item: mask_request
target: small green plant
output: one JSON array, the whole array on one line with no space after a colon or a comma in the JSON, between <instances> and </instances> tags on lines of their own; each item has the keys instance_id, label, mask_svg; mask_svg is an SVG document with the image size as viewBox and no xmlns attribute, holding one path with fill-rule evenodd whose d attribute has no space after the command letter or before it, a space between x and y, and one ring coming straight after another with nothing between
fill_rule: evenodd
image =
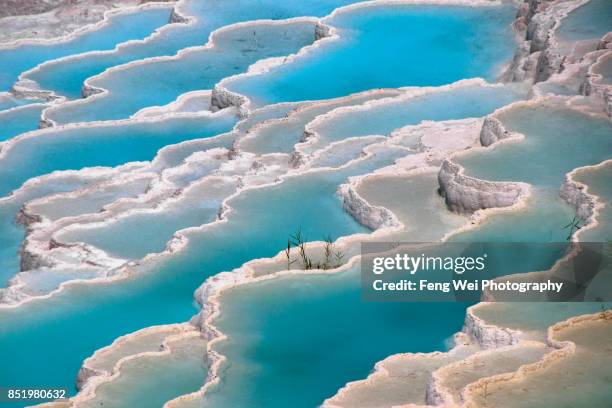
<instances>
[{"instance_id":1,"label":"small green plant","mask_svg":"<svg viewBox=\"0 0 612 408\"><path fill-rule=\"evenodd\" d=\"M336 248L332 240L331 236L328 235L325 239L323 258L322 262L314 262L307 252L306 245L306 240L301 231L301 228L298 228L295 234L290 235L287 243L287 247L284 251L287 261L287 269L289 270L291 266L296 260L291 260L291 252L292 248L296 248L302 264L302 268L306 270L315 269L322 269L324 270L333 269L341 266L345 255L342 251Z\"/></svg>"},{"instance_id":2,"label":"small green plant","mask_svg":"<svg viewBox=\"0 0 612 408\"><path fill-rule=\"evenodd\" d=\"M334 256L336 260L337 267L341 265L345 256L345 254L339 250L334 252Z\"/></svg>"},{"instance_id":3,"label":"small green plant","mask_svg":"<svg viewBox=\"0 0 612 408\"><path fill-rule=\"evenodd\" d=\"M569 227L569 232L567 237L566 238L567 241L570 241L575 231L576 231L583 227L580 225L581 221L576 214L574 216L571 222L564 226L563 229L568 229Z\"/></svg>"},{"instance_id":4,"label":"small green plant","mask_svg":"<svg viewBox=\"0 0 612 408\"><path fill-rule=\"evenodd\" d=\"M284 251L287 261L287 270L289 270L291 269L291 265L295 262L295 260L291 260L291 253L292 243L291 239L288 239L287 242L287 247Z\"/></svg>"},{"instance_id":5,"label":"small green plant","mask_svg":"<svg viewBox=\"0 0 612 408\"><path fill-rule=\"evenodd\" d=\"M325 239L324 256L323 269L325 270L330 268L332 264L332 258L334 254L334 245L330 235L328 235Z\"/></svg>"},{"instance_id":6,"label":"small green plant","mask_svg":"<svg viewBox=\"0 0 612 408\"><path fill-rule=\"evenodd\" d=\"M304 238L301 232L301 226L296 232L296 233L290 236L290 240L293 245L298 248L298 253L302 261L302 265L304 269L312 269L313 264L311 259L308 257L306 249L306 243Z\"/></svg>"}]
</instances>

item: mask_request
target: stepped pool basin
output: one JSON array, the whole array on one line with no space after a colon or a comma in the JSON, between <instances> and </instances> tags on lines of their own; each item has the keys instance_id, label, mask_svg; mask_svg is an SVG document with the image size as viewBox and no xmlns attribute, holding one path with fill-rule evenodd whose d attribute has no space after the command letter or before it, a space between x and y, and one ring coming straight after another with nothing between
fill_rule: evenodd
<instances>
[{"instance_id":1,"label":"stepped pool basin","mask_svg":"<svg viewBox=\"0 0 612 408\"><path fill-rule=\"evenodd\" d=\"M130 361L123 365L120 376L115 380L100 387L96 391L96 397L82 404L83 407L91 408L100 406L121 408L128 406L162 406L166 402L176 397L199 389L206 374L206 366L204 357L206 341L198 334L174 341L169 344L170 354L159 356L145 356ZM156 381L149 381L154 377Z\"/></svg>"},{"instance_id":2,"label":"stepped pool basin","mask_svg":"<svg viewBox=\"0 0 612 408\"><path fill-rule=\"evenodd\" d=\"M139 259L150 253L161 252L174 233L184 228L205 224L216 219L223 200L236 191L237 179L217 177L197 183L190 187L180 199L169 203L168 208L157 209L136 212L113 222L109 225L103 225L74 229L60 234L56 237L63 242L84 242L103 250L112 256L129 259Z\"/></svg>"},{"instance_id":3,"label":"stepped pool basin","mask_svg":"<svg viewBox=\"0 0 612 408\"><path fill-rule=\"evenodd\" d=\"M294 1L279 3L271 0L245 1L220 2L195 0L183 0L179 9L181 14L193 20L188 24L177 24L171 27L165 27L163 31L143 42L133 42L120 45L117 50L110 52L95 52L83 57L66 59L49 64L42 69L29 74L28 78L35 80L44 89L51 90L58 94L74 99L81 98L81 86L87 78L101 73L109 68L141 59L163 56L170 56L185 48L204 45L213 31L226 25L258 19L269 19L280 20L300 16L323 16L329 13L335 8L355 2L350 0L328 0L313 2L298 2Z\"/></svg>"},{"instance_id":4,"label":"stepped pool basin","mask_svg":"<svg viewBox=\"0 0 612 408\"><path fill-rule=\"evenodd\" d=\"M604 205L599 210L597 218L598 225L594 228L590 228L580 233L580 240L586 242L609 242L612 231L612 209L610 203L612 203L612 187L610 182L612 175L612 163L608 163L594 168L587 168L579 172L574 176L574 180L586 184L588 189L588 193L596 196L598 201Z\"/></svg>"},{"instance_id":5,"label":"stepped pool basin","mask_svg":"<svg viewBox=\"0 0 612 408\"><path fill-rule=\"evenodd\" d=\"M277 153L290 153L295 145L300 141L303 136L306 125L320 115L328 113L339 107L359 105L369 101L395 96L400 92L396 90L388 90L373 94L369 93L355 95L345 99L343 98L335 100L324 101L320 104L316 104L304 107L297 112L293 112L288 118L282 118L258 129L246 138L243 138L240 142L240 148L246 151L258 154Z\"/></svg>"},{"instance_id":6,"label":"stepped pool basin","mask_svg":"<svg viewBox=\"0 0 612 408\"><path fill-rule=\"evenodd\" d=\"M367 172L390 163L394 156L362 161L341 171L312 173L290 179L281 184L249 191L232 200L230 204L235 210L229 214L227 222L214 224L203 232L190 234L190 245L185 250L163 262L144 266L145 271L120 282L93 285L83 284L71 286L49 299L27 303L16 309L0 309L0 348L11 351L6 367L11 367L0 372L0 381L16 384L46 383L51 382L72 389L76 375L83 359L118 336L152 325L187 321L195 312L192 296L196 288L209 276L225 270L230 270L253 258L273 255L285 246L287 237L301 227L305 236L312 239L324 238L328 233L333 238L366 230L344 211L335 194L337 185L351 175ZM41 357L45 350L39 347L39 338L44 334L46 345L55 349L53 356ZM287 197L299 198L300 206L285 201Z\"/></svg>"},{"instance_id":7,"label":"stepped pool basin","mask_svg":"<svg viewBox=\"0 0 612 408\"><path fill-rule=\"evenodd\" d=\"M404 126L414 125L427 120L440 121L484 116L503 106L522 98L521 88L497 86L493 87L480 84L458 86L453 89L440 90L408 98L401 98L389 99L373 106L369 106L352 110L346 110L326 119L321 121L312 127L320 138L306 149L311 151L330 143L353 137L372 135L388 135L394 130Z\"/></svg>"},{"instance_id":8,"label":"stepped pool basin","mask_svg":"<svg viewBox=\"0 0 612 408\"><path fill-rule=\"evenodd\" d=\"M445 340L461 329L466 305L462 303L441 303L427 304L428 315L420 313L424 304L410 303L362 302L359 270L352 270L329 276L322 275L281 278L262 283L236 288L223 295L222 317L217 321L218 328L231 338L214 349L228 357L231 364L223 370L221 384L211 389L204 399L205 407L222 406L278 407L291 399L296 407L316 407L347 382L365 377L376 362L396 352L445 350Z\"/></svg>"},{"instance_id":9,"label":"stepped pool basin","mask_svg":"<svg viewBox=\"0 0 612 408\"><path fill-rule=\"evenodd\" d=\"M168 23L170 18L171 7L156 7L143 10L118 14L111 17L108 23L96 30L86 32L68 40L45 44L28 44L18 47L0 48L0 90L8 91L17 79L19 74L32 68L43 62L74 54L78 54L94 50L108 50L113 48L118 44L128 40L144 38L156 29Z\"/></svg>"},{"instance_id":10,"label":"stepped pool basin","mask_svg":"<svg viewBox=\"0 0 612 408\"><path fill-rule=\"evenodd\" d=\"M564 175L577 167L597 164L612 157L612 140L609 136L612 131L612 124L604 119L595 119L574 110L542 106L533 106L508 110L498 117L508 130L526 135L524 140L502 144L486 154L475 153L463 157L456 161L466 168L466 175L494 181L522 181L537 186L559 189L563 181Z\"/></svg>"},{"instance_id":11,"label":"stepped pool basin","mask_svg":"<svg viewBox=\"0 0 612 408\"><path fill-rule=\"evenodd\" d=\"M602 76L602 83L609 85L612 85L612 56L608 56L610 57L605 58L603 62L601 62L595 72Z\"/></svg>"},{"instance_id":12,"label":"stepped pool basin","mask_svg":"<svg viewBox=\"0 0 612 408\"><path fill-rule=\"evenodd\" d=\"M500 74L502 65L510 59L513 48L512 32L510 26L514 12L511 7L483 7L379 5L352 9L325 20L325 23L338 28L340 39L320 46L288 64L276 68L267 73L230 80L224 84L231 91L248 96L255 105L287 101L325 99L376 88L407 86L433 86L451 83L464 78L481 77L493 80Z\"/></svg>"},{"instance_id":13,"label":"stepped pool basin","mask_svg":"<svg viewBox=\"0 0 612 408\"><path fill-rule=\"evenodd\" d=\"M230 28L216 34L213 47L188 50L174 58L167 58L159 62L150 64L139 64L136 69L123 69L91 81L91 85L108 90L106 94L91 99L69 103L47 111L47 118L59 123L84 122L98 120L109 120L127 118L141 109L151 106L165 105L175 100L180 95L191 91L210 89L222 78L246 71L249 66L259 60L291 54L314 41L314 25L312 21L267 22L254 25Z\"/></svg>"},{"instance_id":14,"label":"stepped pool basin","mask_svg":"<svg viewBox=\"0 0 612 408\"><path fill-rule=\"evenodd\" d=\"M604 36L611 28L610 21L612 21L612 9L608 0L590 0L570 13L562 21L556 32L558 38L562 41L568 41L587 40L591 39L598 40Z\"/></svg>"},{"instance_id":15,"label":"stepped pool basin","mask_svg":"<svg viewBox=\"0 0 612 408\"><path fill-rule=\"evenodd\" d=\"M41 111L47 106L42 104L31 104L11 109L10 111L0 112L0 143L20 134L37 129L39 124Z\"/></svg>"},{"instance_id":16,"label":"stepped pool basin","mask_svg":"<svg viewBox=\"0 0 612 408\"><path fill-rule=\"evenodd\" d=\"M103 180L105 176L84 178L73 175L56 176L54 180L48 180L44 183L40 183L32 185L16 194L0 199L0 287L4 287L9 278L15 275L19 269L20 258L19 255L19 248L24 235L24 229L15 224L15 217L20 208L27 202L43 197L63 192L73 191L85 187L90 183Z\"/></svg>"},{"instance_id":17,"label":"stepped pool basin","mask_svg":"<svg viewBox=\"0 0 612 408\"><path fill-rule=\"evenodd\" d=\"M225 132L231 129L236 119L234 112L225 111L213 116L202 115L191 118L173 118L169 119L127 123L120 125L99 125L61 129L52 128L40 131L34 136L21 139L12 145L0 158L0 194L6 195L30 178L60 170L78 169L95 166L117 166L128 162L150 160L154 158L158 150L164 146L191 139L211 137Z\"/></svg>"}]
</instances>

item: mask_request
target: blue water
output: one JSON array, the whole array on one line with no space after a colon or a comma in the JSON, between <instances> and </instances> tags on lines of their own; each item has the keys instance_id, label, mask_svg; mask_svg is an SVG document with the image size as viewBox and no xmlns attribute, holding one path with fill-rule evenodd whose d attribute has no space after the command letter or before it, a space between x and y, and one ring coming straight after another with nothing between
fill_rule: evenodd
<instances>
[{"instance_id":1,"label":"blue water","mask_svg":"<svg viewBox=\"0 0 612 408\"><path fill-rule=\"evenodd\" d=\"M39 102L38 100L17 98L11 94L7 92L0 92L0 112L9 109L16 107L25 105L37 102Z\"/></svg>"},{"instance_id":2,"label":"blue water","mask_svg":"<svg viewBox=\"0 0 612 408\"><path fill-rule=\"evenodd\" d=\"M556 33L560 39L566 41L571 41L591 39L600 39L608 32L612 30L612 2L609 0L589 0L589 2L579 7L573 11L565 18L561 20L561 24Z\"/></svg>"},{"instance_id":3,"label":"blue water","mask_svg":"<svg viewBox=\"0 0 612 408\"><path fill-rule=\"evenodd\" d=\"M137 69L119 70L113 75L92 83L109 90L108 94L85 103L72 103L49 111L49 117L59 123L65 123L126 118L146 106L164 105L173 101L181 94L194 90L211 89L221 78L243 72L252 64L261 59L289 54L314 41L314 25L310 23L294 23L279 26L261 25L254 27L247 27L225 32L217 37L214 48L201 49L183 54L178 59L167 59L159 63L139 65Z\"/></svg>"},{"instance_id":4,"label":"blue water","mask_svg":"<svg viewBox=\"0 0 612 408\"><path fill-rule=\"evenodd\" d=\"M240 148L245 151L258 154L275 153L291 153L295 144L299 142L303 135L305 126L317 117L340 107L359 105L365 102L384 98L397 95L397 91L391 92L382 92L374 94L366 94L348 99L341 99L333 101L327 101L321 105L310 106L298 112L293 114L286 120L281 120L258 129L255 137L242 139L240 143Z\"/></svg>"},{"instance_id":5,"label":"blue water","mask_svg":"<svg viewBox=\"0 0 612 408\"><path fill-rule=\"evenodd\" d=\"M597 164L604 160L612 157L612 125L607 119L595 119L573 110L549 108L539 106L511 110L499 117L509 130L519 132L527 135L523 141L515 143L505 143L487 154L473 154L459 159L457 162L465 166L467 175L498 181L523 181L539 187L546 187L558 190L562 184L564 175L575 168L587 165Z\"/></svg>"},{"instance_id":6,"label":"blue water","mask_svg":"<svg viewBox=\"0 0 612 408\"><path fill-rule=\"evenodd\" d=\"M449 120L483 116L492 112L498 108L522 98L521 93L511 87L493 87L469 86L441 92L436 92L396 102L392 101L364 111L359 110L340 113L331 120L326 121L317 127L317 131L325 143L346 139L347 137L374 135L386 135L403 126L413 125L425 120Z\"/></svg>"},{"instance_id":7,"label":"blue water","mask_svg":"<svg viewBox=\"0 0 612 408\"><path fill-rule=\"evenodd\" d=\"M146 123L130 123L119 126L103 126L81 127L63 130L48 129L40 131L37 136L22 140L6 152L6 156L0 160L0 197L17 188L28 179L58 170L78 169L94 166L115 166L129 162L151 160L161 147L186 140L210 137L227 131L233 127L236 119L231 113L212 118L204 117L184 119L173 119Z\"/></svg>"},{"instance_id":8,"label":"blue water","mask_svg":"<svg viewBox=\"0 0 612 408\"><path fill-rule=\"evenodd\" d=\"M132 360L122 365L120 376L96 389L96 397L79 406L83 408L117 408L134 407L147 408L162 407L164 403L178 396L199 390L206 376L206 362L204 357L206 345L206 339L192 337L170 343L171 354L162 356L149 356Z\"/></svg>"},{"instance_id":9,"label":"blue water","mask_svg":"<svg viewBox=\"0 0 612 408\"><path fill-rule=\"evenodd\" d=\"M445 349L444 341L461 329L466 307L465 303L379 303L362 301L359 271L353 271L329 276L307 276L281 279L234 289L223 296L222 318L218 322L218 327L231 338L216 349L229 357L229 367L223 370L223 378L220 388L212 389L205 399L207 407L285 407L290 400L293 407L315 407L349 381L365 378L377 362L397 352L426 352Z\"/></svg>"},{"instance_id":10,"label":"blue water","mask_svg":"<svg viewBox=\"0 0 612 408\"><path fill-rule=\"evenodd\" d=\"M354 2L350 0L287 1L283 2L268 0L215 1L208 0L191 0L186 3L183 9L185 14L195 17L197 21L192 25L178 24L165 29L157 36L142 42L122 45L118 50L108 53L95 53L85 58L62 61L53 64L34 74L30 78L34 79L45 89L49 89L71 98L79 98L81 94L81 87L85 79L98 74L110 67L123 64L140 59L158 56L173 55L182 48L205 45L211 32L223 26L239 22L266 18L279 20L299 16L324 16L337 7Z\"/></svg>"},{"instance_id":11,"label":"blue water","mask_svg":"<svg viewBox=\"0 0 612 408\"><path fill-rule=\"evenodd\" d=\"M510 58L514 48L513 36L510 26L514 13L513 7L489 7L485 8L436 6L383 6L363 8L341 14L328 23L341 28L342 39L332 44L327 44L304 57L265 74L233 81L230 85L230 89L248 96L259 105L276 102L330 98L368 89L386 87L439 85L451 83L463 78L478 77L493 79L497 76L501 65Z\"/></svg>"},{"instance_id":12,"label":"blue water","mask_svg":"<svg viewBox=\"0 0 612 408\"><path fill-rule=\"evenodd\" d=\"M9 199L4 198L0 203L0 287L4 287L7 281L19 271L19 260L18 251L24 235L24 230L14 223L14 218L21 206L26 202L44 196L61 192L72 191L82 187L87 183L68 177L63 180L57 180L53 182L48 181L45 183L29 188L27 192L14 196Z\"/></svg>"},{"instance_id":13,"label":"blue water","mask_svg":"<svg viewBox=\"0 0 612 408\"><path fill-rule=\"evenodd\" d=\"M4 351L0 356L0 363L4 368L0 372L0 383L17 385L50 384L72 388L82 360L120 335L151 325L189 320L196 310L192 301L192 293L208 276L237 267L250 259L273 255L285 245L287 237L300 226L307 239L319 239L330 233L332 238L365 230L343 210L335 194L337 185L351 175L367 172L389 163L392 158L382 157L360 165L355 165L341 172L301 176L276 186L246 192L231 203L237 210L229 215L228 222L216 225L204 232L190 236L191 246L177 256L159 265L152 271L119 283L93 286L77 285L50 299L31 303L14 310L0 311L0 348ZM44 338L44 347L39 340ZM286 200L299 200L292 203Z\"/></svg>"},{"instance_id":14,"label":"blue water","mask_svg":"<svg viewBox=\"0 0 612 408\"><path fill-rule=\"evenodd\" d=\"M38 104L33 105L28 105L14 109L8 112L0 112L0 142L5 141L15 136L38 128L40 118L40 114L47 105Z\"/></svg>"},{"instance_id":15,"label":"blue water","mask_svg":"<svg viewBox=\"0 0 612 408\"><path fill-rule=\"evenodd\" d=\"M57 237L63 242L85 242L103 250L110 255L128 259L139 259L150 253L161 252L175 232L188 227L201 225L217 219L221 201L234 192L236 183L207 183L204 188L197 187L193 190L186 191L180 201L175 201L162 211L145 211L136 213L118 220L111 223L92 228L74 230L61 234Z\"/></svg>"},{"instance_id":16,"label":"blue water","mask_svg":"<svg viewBox=\"0 0 612 408\"><path fill-rule=\"evenodd\" d=\"M97 30L85 33L71 40L54 44L31 44L9 49L0 49L0 90L9 90L17 79L20 73L35 67L42 62L74 54L95 50L105 50L114 48L119 43L132 39L144 38L157 28L169 22L171 8L155 8L139 12L125 13L112 17L109 24Z\"/></svg>"}]
</instances>

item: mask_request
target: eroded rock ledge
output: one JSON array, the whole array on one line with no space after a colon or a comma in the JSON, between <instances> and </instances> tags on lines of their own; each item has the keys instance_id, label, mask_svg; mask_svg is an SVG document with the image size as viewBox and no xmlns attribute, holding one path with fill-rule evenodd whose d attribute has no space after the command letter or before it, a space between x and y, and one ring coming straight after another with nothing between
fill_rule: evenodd
<instances>
[{"instance_id":1,"label":"eroded rock ledge","mask_svg":"<svg viewBox=\"0 0 612 408\"><path fill-rule=\"evenodd\" d=\"M394 226L399 224L399 222L391 211L383 207L371 205L358 194L352 185L348 184L343 184L339 189L338 193L342 200L343 208L361 224L373 230L376 230L381 228Z\"/></svg>"},{"instance_id":2,"label":"eroded rock ledge","mask_svg":"<svg viewBox=\"0 0 612 408\"><path fill-rule=\"evenodd\" d=\"M572 179L571 174L567 174L565 178L564 182L560 190L560 197L574 208L576 212L576 216L584 223L588 223L591 218L594 214L596 203L594 197L588 194L587 194L585 186L581 183L577 182Z\"/></svg>"},{"instance_id":3,"label":"eroded rock ledge","mask_svg":"<svg viewBox=\"0 0 612 408\"><path fill-rule=\"evenodd\" d=\"M463 329L463 332L471 338L484 349L490 349L513 345L518 343L521 339L521 333L520 331L488 324L474 313L474 308L479 306L478 305L470 308L466 311L466 316Z\"/></svg>"},{"instance_id":4,"label":"eroded rock ledge","mask_svg":"<svg viewBox=\"0 0 612 408\"><path fill-rule=\"evenodd\" d=\"M499 120L492 116L487 116L484 121L482 127L480 134L480 142L482 146L489 146L498 141L504 139L511 137L513 134L507 130Z\"/></svg>"},{"instance_id":5,"label":"eroded rock ledge","mask_svg":"<svg viewBox=\"0 0 612 408\"><path fill-rule=\"evenodd\" d=\"M580 0L565 4L556 0L525 0L518 10L516 19L514 23L515 28L523 39L520 43L509 67L501 78L506 81L520 81L529 80L535 83L547 80L550 76L562 70L565 57L554 50L553 44L553 30L565 13L580 4Z\"/></svg>"},{"instance_id":6,"label":"eroded rock ledge","mask_svg":"<svg viewBox=\"0 0 612 408\"><path fill-rule=\"evenodd\" d=\"M504 182L492 182L478 179L463 175L463 168L447 159L443 161L442 165L438 174L439 192L445 199L446 204L450 210L462 214L470 214L476 211L491 208L508 207L517 203L521 195L527 192L528 186L522 183Z\"/></svg>"}]
</instances>

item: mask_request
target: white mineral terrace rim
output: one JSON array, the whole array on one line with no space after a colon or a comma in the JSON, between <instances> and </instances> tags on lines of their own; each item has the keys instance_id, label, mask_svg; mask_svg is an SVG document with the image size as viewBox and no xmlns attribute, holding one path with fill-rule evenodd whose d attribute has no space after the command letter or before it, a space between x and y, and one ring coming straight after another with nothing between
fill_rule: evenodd
<instances>
[{"instance_id":1,"label":"white mineral terrace rim","mask_svg":"<svg viewBox=\"0 0 612 408\"><path fill-rule=\"evenodd\" d=\"M555 2L543 13L549 18L553 18L553 23L548 31L548 48L557 48L559 45L559 41L556 34L558 29L561 25L563 20L573 11L583 5L587 4L590 0L575 0L564 3L565 2Z\"/></svg>"},{"instance_id":2,"label":"white mineral terrace rim","mask_svg":"<svg viewBox=\"0 0 612 408\"><path fill-rule=\"evenodd\" d=\"M388 377L389 373L383 364L398 359L427 359L456 354L460 352L462 348L470 345L470 341L467 335L461 332L457 332L454 337L455 346L445 352L437 351L425 353L400 353L391 355L376 363L373 370L365 379L361 379L349 382L339 389L335 395L324 400L321 407L328 408L342 408L343 406L332 402L335 400L349 394L355 389L372 384L378 379Z\"/></svg>"},{"instance_id":3,"label":"white mineral terrace rim","mask_svg":"<svg viewBox=\"0 0 612 408\"><path fill-rule=\"evenodd\" d=\"M607 204L599 197L589 193L588 185L576 180L575 177L580 173L594 171L607 166L612 166L612 159L608 159L596 165L586 166L576 168L566 175L566 181L580 187L581 194L587 202L592 203L591 210L589 217L584 220L585 225L574 233L573 241L580 242L580 235L586 231L596 228L599 224L598 217L601 210Z\"/></svg>"},{"instance_id":4,"label":"white mineral terrace rim","mask_svg":"<svg viewBox=\"0 0 612 408\"><path fill-rule=\"evenodd\" d=\"M552 93L541 90L537 85L549 83L562 85L567 82L584 75L580 71L584 69L586 73L578 91L583 95L577 95L573 97L588 96L595 94L601 94L602 99L605 98L604 94L606 90L611 89L611 85L602 84L603 76L595 71L596 67L612 54L612 50L608 49L597 49L587 53L573 62L569 61L564 63L563 71L552 74L548 80L535 84L533 91L536 96L555 95ZM590 87L587 90L586 86Z\"/></svg>"},{"instance_id":5,"label":"white mineral terrace rim","mask_svg":"<svg viewBox=\"0 0 612 408\"><path fill-rule=\"evenodd\" d=\"M174 55L170 56L159 56L136 60L121 65L110 67L101 73L86 79L83 86L83 90L87 96L86 98L65 102L55 110L65 106L79 105L89 103L105 95L110 92L105 88L95 86L94 83L116 72L130 69L136 66L160 62L161 61L172 61L180 59L187 54L215 48L215 38L225 32L238 30L245 27L264 26L281 26L305 23L316 24L319 20L314 17L297 17L283 20L262 19L235 23L221 27L211 32L205 45L187 47L180 50ZM53 120L47 117L48 113L54 111L48 107L41 114L41 122L51 126L58 126ZM259 72L261 60L251 64L247 71Z\"/></svg>"},{"instance_id":6,"label":"white mineral terrace rim","mask_svg":"<svg viewBox=\"0 0 612 408\"><path fill-rule=\"evenodd\" d=\"M510 345L500 346L496 348L481 350L460 360L442 366L432 371L427 391L427 397L437 400L435 405L450 406L464 406L464 404L456 402L449 389L443 385L445 379L452 375L452 370L457 367L466 362L475 360L499 353L516 350L526 347L530 347L545 346L544 343L535 341L523 341ZM474 382L466 384L460 392L460 396L463 400L463 390L483 381L489 381L497 375L482 377ZM516 371L520 371L524 365L520 365ZM513 373L512 371L500 374L503 375Z\"/></svg>"},{"instance_id":7,"label":"white mineral terrace rim","mask_svg":"<svg viewBox=\"0 0 612 408\"><path fill-rule=\"evenodd\" d=\"M96 391L99 386L112 382L121 375L121 371L125 364L138 359L149 357L160 357L172 354L172 344L181 340L192 337L201 337L202 335L195 325L188 323L176 323L170 324L146 327L137 331L118 337L109 345L96 350L94 354L84 360L79 375L79 379L83 381L76 395L68 399L68 403L70 407L77 407L82 403L86 402L96 397ZM127 342L155 333L167 333L160 345L160 349L156 351L144 351L126 355L118 359L110 370L99 370L92 367L91 365L101 354L115 350ZM56 406L57 402L50 402L37 405L36 406L40 408L47 407L51 408Z\"/></svg>"},{"instance_id":8,"label":"white mineral terrace rim","mask_svg":"<svg viewBox=\"0 0 612 408\"><path fill-rule=\"evenodd\" d=\"M210 99L211 94L211 90L200 90L196 91L192 91L182 94L174 101L166 105L147 107L141 109L131 116L135 118L157 116L172 112L177 113L187 113L182 111L183 107L189 103L192 99L201 98L205 98Z\"/></svg>"},{"instance_id":9,"label":"white mineral terrace rim","mask_svg":"<svg viewBox=\"0 0 612 408\"><path fill-rule=\"evenodd\" d=\"M550 366L553 362L560 360L575 353L576 346L574 342L570 341L560 341L555 338L555 334L565 329L585 322L592 321L607 320L612 318L612 311L608 311L571 317L547 328L546 343L554 350L544 355L542 359L534 363L527 364L520 366L518 370L514 372L501 374L486 378L483 378L466 386L462 395L465 400L464 407L475 407L474 395L489 384L502 383L508 383L528 377L530 373L543 370Z\"/></svg>"},{"instance_id":10,"label":"white mineral terrace rim","mask_svg":"<svg viewBox=\"0 0 612 408\"><path fill-rule=\"evenodd\" d=\"M109 10L104 13L121 14L156 8L169 8L174 5L170 21L166 24L156 29L144 39L135 39L129 40L116 44L112 49L106 50L99 50L85 51L77 54L73 54L45 61L19 74L10 94L18 95L22 94L27 96L30 92L33 98L56 100L59 102L64 102L68 99L52 91L38 88L36 81L30 79L31 75L44 69L48 66L69 61L74 61L100 55L110 55L118 52L122 49L137 44L146 44L155 40L167 31L174 29L177 24L184 24L188 26L195 24L196 18L189 16L185 17L178 10L178 2L150 2L127 8L116 10ZM64 37L71 37L64 40L62 36L60 39L44 39L36 41L47 41L49 45L66 42L74 39L82 34L73 32ZM86 30L86 32L98 30L102 26ZM109 24L106 15L103 21L103 25ZM179 0L179 2L190 1L188 0ZM2 51L2 46L0 43L0 51ZM14 48L25 44L20 44ZM88 28L88 26L82 28Z\"/></svg>"},{"instance_id":11,"label":"white mineral terrace rim","mask_svg":"<svg viewBox=\"0 0 612 408\"><path fill-rule=\"evenodd\" d=\"M85 382L77 394L69 400L75 406L86 401L95 398L97 388L101 385L112 381L121 375L121 370L126 363L130 361L145 357L159 357L171 354L172 350L171 344L179 340L189 337L201 337L201 332L194 326L188 323L173 324L158 326L151 326L129 334L119 337L110 345L97 350L94 354L85 360L81 370L90 370L91 374L86 377ZM121 346L124 343L135 338L152 333L161 333L168 332L162 343L160 351L146 351L124 356L118 360L110 371L102 371L92 368L88 365L93 360L102 352L109 351Z\"/></svg>"},{"instance_id":12,"label":"white mineral terrace rim","mask_svg":"<svg viewBox=\"0 0 612 408\"><path fill-rule=\"evenodd\" d=\"M109 20L114 16L136 12L153 8L169 8L174 6L178 8L180 3L190 0L173 1L163 2L164 1L144 3L134 6L124 7L106 10L104 13L103 19L95 23L88 24L62 36L51 38L36 38L18 39L8 42L0 43L0 51L7 49L13 49L21 46L40 45L53 45L68 42L84 34L95 31L109 24Z\"/></svg>"},{"instance_id":13,"label":"white mineral terrace rim","mask_svg":"<svg viewBox=\"0 0 612 408\"><path fill-rule=\"evenodd\" d=\"M180 118L205 118L207 117L213 119L228 114L227 110L214 112L210 111L188 112L170 112L156 116L146 117L139 117L135 119L130 118L106 121L81 122L64 124L59 126L55 126L48 128L37 129L23 133L8 140L3 142L0 152L0 165L8 152L12 149L14 145L23 140L32 138L39 137L41 133L45 135L49 133L57 133L67 130L88 128L97 127L111 127L125 125L147 123L155 123L164 121L169 119Z\"/></svg>"},{"instance_id":14,"label":"white mineral terrace rim","mask_svg":"<svg viewBox=\"0 0 612 408\"><path fill-rule=\"evenodd\" d=\"M598 56L595 62L588 67L587 72L587 76L585 79L593 89L591 91L596 93L599 89L606 90L612 89L612 85L603 83L605 77L598 69L604 64L606 60L612 60L612 50L598 50L593 53L598 51L602 54Z\"/></svg>"}]
</instances>

